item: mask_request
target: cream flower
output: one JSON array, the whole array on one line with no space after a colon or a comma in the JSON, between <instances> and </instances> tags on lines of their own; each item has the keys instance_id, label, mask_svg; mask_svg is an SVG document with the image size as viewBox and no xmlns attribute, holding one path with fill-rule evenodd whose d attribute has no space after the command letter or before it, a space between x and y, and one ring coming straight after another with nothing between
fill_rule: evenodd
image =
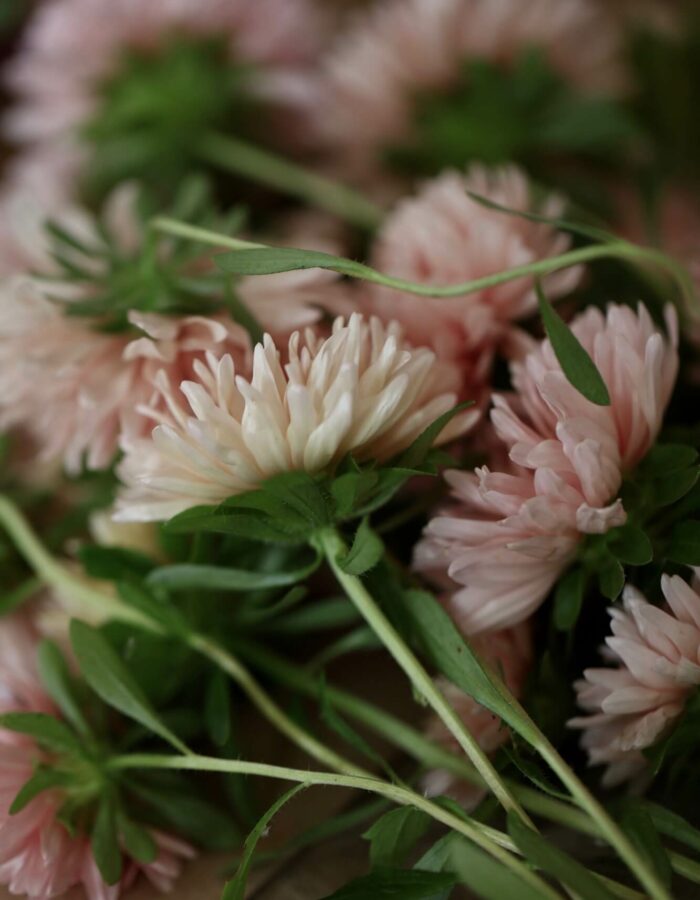
<instances>
[{"instance_id":1,"label":"cream flower","mask_svg":"<svg viewBox=\"0 0 700 900\"><path fill-rule=\"evenodd\" d=\"M530 184L524 173L515 166L491 169L474 164L465 175L451 170L426 183L416 196L401 201L385 221L373 249L372 264L382 272L414 282L437 285L447 285L472 280L563 253L570 248L570 237L550 226L487 208L469 196L468 190L502 206L525 212L533 210ZM536 311L537 302L532 278L522 278L461 297L441 298L421 297L372 285L366 291L367 308L382 318L399 320L410 342L431 346L440 358L461 362L467 391L480 387L488 376L495 349L511 333L513 322ZM548 294L556 298L576 287L581 270L571 267L546 279ZM539 207L541 214L555 218L563 213L564 200L550 194Z\"/></svg>"},{"instance_id":2,"label":"cream flower","mask_svg":"<svg viewBox=\"0 0 700 900\"><path fill-rule=\"evenodd\" d=\"M594 360L608 388L612 404L602 407L588 401L566 380L548 341L512 367L514 397L495 396L491 418L496 432L508 449L512 467L508 472L491 472L486 466L472 473L447 473L457 502L453 508L431 520L414 556L417 568L436 578L446 574L460 586L450 599L451 611L467 634L506 627L525 619L535 611L573 557L583 534L602 533L626 521L626 513L617 495L624 475L640 462L657 437L675 381L678 366L676 319L670 309L668 315L669 340L663 337L642 305L636 314L631 308L611 305L605 315L592 307L572 322L572 329Z\"/></svg>"},{"instance_id":3,"label":"cream flower","mask_svg":"<svg viewBox=\"0 0 700 900\"><path fill-rule=\"evenodd\" d=\"M348 322L336 318L331 336L323 340L310 332L293 334L289 342L287 364L283 366L278 350L269 335L255 349L251 381L237 375L230 355L195 364L196 381L185 381L179 386L162 375L157 382L162 399L159 408L144 408L142 413L158 423L150 439L125 443L119 474L126 487L117 503L121 520L164 520L195 504L220 502L230 496L254 489L268 477L291 469L318 472L334 467L350 452L359 459L385 461L409 445L429 423L454 405L456 398L434 356L428 349L411 349L403 343L400 328L354 314ZM448 427L440 437L446 440L472 423L474 415L468 415Z\"/></svg>"},{"instance_id":4,"label":"cream flower","mask_svg":"<svg viewBox=\"0 0 700 900\"><path fill-rule=\"evenodd\" d=\"M587 751L591 765L606 764L604 784L612 786L632 777L647 765L642 751L653 744L682 712L687 698L700 684L700 594L680 577L663 575L661 585L669 609L663 610L649 603L635 588L628 586L623 593L624 609L610 608L612 636L605 639L610 659L617 663L616 667L586 669L583 680L576 683L579 705L589 714L572 720L569 725L583 730L582 745Z\"/></svg>"}]
</instances>

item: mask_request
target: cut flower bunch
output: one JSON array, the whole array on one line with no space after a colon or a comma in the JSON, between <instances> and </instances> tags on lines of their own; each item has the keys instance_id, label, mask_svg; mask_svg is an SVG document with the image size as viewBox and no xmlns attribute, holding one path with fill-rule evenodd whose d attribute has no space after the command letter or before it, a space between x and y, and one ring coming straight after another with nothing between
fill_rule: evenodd
<instances>
[{"instance_id":1,"label":"cut flower bunch","mask_svg":"<svg viewBox=\"0 0 700 900\"><path fill-rule=\"evenodd\" d=\"M339 862L311 900L561 898L685 898L700 892L700 392L700 216L697 103L700 93L700 17L693 3L551 0L376 0L358 4L309 0L10 0L0 15L3 91L0 125L0 455L0 892L41 900L68 895L100 900L178 892L197 871L211 874L201 900L253 897L258 871L273 861L285 894L287 863L301 847L332 855L336 836L363 850L359 868ZM322 791L334 794L334 809L314 801Z\"/></svg>"}]
</instances>

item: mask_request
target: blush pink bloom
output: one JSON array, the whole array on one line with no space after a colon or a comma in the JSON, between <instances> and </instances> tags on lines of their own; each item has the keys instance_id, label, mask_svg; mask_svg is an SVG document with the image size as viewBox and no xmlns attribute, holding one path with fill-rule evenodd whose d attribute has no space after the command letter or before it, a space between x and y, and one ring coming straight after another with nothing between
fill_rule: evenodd
<instances>
[{"instance_id":1,"label":"blush pink bloom","mask_svg":"<svg viewBox=\"0 0 700 900\"><path fill-rule=\"evenodd\" d=\"M372 263L380 271L406 280L433 285L448 285L472 280L563 253L570 248L570 237L550 226L487 208L469 196L468 190L503 206L520 211L535 211L527 176L514 166L492 169L474 164L465 175L449 170L426 184L415 197L403 200L385 221L373 248ZM513 335L513 322L537 310L533 278L523 278L457 298L428 298L372 285L367 288L366 303L369 310L387 320L399 320L409 341L430 346L441 359L454 360L463 371L466 393L480 391L488 378L495 349ZM557 297L576 287L581 269L569 268L546 278L547 294ZM544 215L555 218L564 212L563 199L550 195L537 208Z\"/></svg>"},{"instance_id":2,"label":"blush pink bloom","mask_svg":"<svg viewBox=\"0 0 700 900\"><path fill-rule=\"evenodd\" d=\"M316 108L317 128L323 140L354 162L359 158L374 165L378 150L399 143L411 133L415 99L426 94L448 92L461 78L465 61L482 58L507 67L531 47L540 48L553 68L586 92L617 92L624 78L617 30L605 14L603 5L591 0L531 0L526 5L510 0L385 0L362 14L341 34L325 58L320 75Z\"/></svg>"},{"instance_id":3,"label":"blush pink bloom","mask_svg":"<svg viewBox=\"0 0 700 900\"><path fill-rule=\"evenodd\" d=\"M472 639L471 645L480 658L499 674L511 692L517 697L521 695L533 661L532 633L529 625L525 623L513 628L490 634L486 637ZM492 755L509 740L509 730L498 717L446 679L439 679L441 690L485 753ZM447 770L432 770L424 777L423 786L428 796L448 794L468 808L476 806L486 793L483 789L465 782ZM426 729L427 736L446 749L459 753L459 747L454 737L439 718L431 717Z\"/></svg>"},{"instance_id":4,"label":"blush pink bloom","mask_svg":"<svg viewBox=\"0 0 700 900\"><path fill-rule=\"evenodd\" d=\"M625 588L622 608L610 608L612 635L606 639L608 657L615 667L586 669L582 680L576 683L579 705L588 714L573 720L568 724L583 731L582 745L587 751L591 765L607 765L603 783L612 786L629 779L645 768L646 761L642 751L655 743L681 714L688 696L700 686L700 594L680 577L663 575L661 585L668 607L662 609L651 604L632 586Z\"/></svg>"},{"instance_id":5,"label":"blush pink bloom","mask_svg":"<svg viewBox=\"0 0 700 900\"><path fill-rule=\"evenodd\" d=\"M359 459L385 461L407 447L432 421L455 404L456 395L450 387L449 375L426 348L412 349L404 343L399 326L353 315L348 322L336 318L331 335L323 340L312 332L295 332L289 340L286 366L270 336L255 347L251 381L237 374L231 356L195 363L195 380L180 384L160 375L157 382L162 400L154 407L141 409L146 419L158 423L149 439L124 442L125 457L117 470L126 487L118 501L118 517L125 521L164 520L196 504L220 502L230 496L255 489L263 480L284 471L301 470L315 473L334 467L350 452ZM455 419L442 433L442 440L458 434L474 421L472 413Z\"/></svg>"},{"instance_id":6,"label":"blush pink bloom","mask_svg":"<svg viewBox=\"0 0 700 900\"><path fill-rule=\"evenodd\" d=\"M152 399L155 374L163 368L176 383L192 376L192 363L207 353L233 355L239 373L248 374L253 353L247 332L225 313L209 316L170 316L133 310L128 316L132 331L110 333L99 329L99 320L65 314L69 303L100 295L109 276L97 255L75 258L79 265L94 274L94 282L60 280L43 238L34 244L34 268L41 277L14 277L0 284L0 427L23 427L35 441L43 459L62 458L68 471L79 471L84 454L89 468L103 468L111 462L122 430L135 437L145 420L134 412L137 406ZM237 286L237 293L263 327L279 340L286 340L293 330L319 322L325 307L336 306L342 289L335 274L316 270L244 279ZM133 184L118 187L105 204L103 222L116 250L126 258L138 259L144 237L143 226L136 212L138 194ZM79 208L62 209L60 223L90 246L105 247L95 220ZM307 246L329 247L329 240L315 240L308 229L289 238ZM28 211L26 233L17 236L23 240L41 233L38 214L35 223ZM165 239L162 251L167 258L169 244Z\"/></svg>"},{"instance_id":7,"label":"blush pink bloom","mask_svg":"<svg viewBox=\"0 0 700 900\"><path fill-rule=\"evenodd\" d=\"M94 864L88 836L72 836L56 818L62 799L59 790L42 792L15 815L8 812L20 788L33 776L35 764L44 760L44 755L29 737L0 729L0 884L6 885L11 893L39 900L60 896L73 887L82 886L89 900L115 900L142 873L158 890L169 891L180 873L183 860L193 856L192 847L168 835L153 831L159 854L152 863L142 864L127 858L122 883L111 887L105 884ZM55 715L56 711L40 680L35 662L39 637L25 615L14 615L0 621L0 712L38 712Z\"/></svg>"},{"instance_id":8,"label":"blush pink bloom","mask_svg":"<svg viewBox=\"0 0 700 900\"><path fill-rule=\"evenodd\" d=\"M452 579L459 586L450 600L451 612L467 634L507 627L531 616L575 555L583 534L602 533L625 522L627 516L617 495L624 475L635 467L654 444L675 382L678 367L676 318L670 308L667 315L669 338L662 335L643 306L636 313L629 307L610 305L605 314L591 307L573 321L572 330L592 357L609 390L612 404L600 407L585 399L566 379L547 340L511 368L515 395L495 397L491 418L495 431L508 449L511 470L495 473L484 467L471 474L456 471L447 474L456 502L452 509L433 518L415 552L415 565L432 577Z\"/></svg>"},{"instance_id":9,"label":"blush pink bloom","mask_svg":"<svg viewBox=\"0 0 700 900\"><path fill-rule=\"evenodd\" d=\"M49 157L53 151L71 160L71 171L63 174L75 183L85 163L85 148L80 139L80 130L93 115L99 103L102 85L117 73L127 52L154 54L174 37L212 38L226 43L232 62L247 65L256 73L246 83L248 92L284 107L298 102L298 94L303 93L309 65L318 52L325 33L325 18L311 0L149 0L148 4L133 0L48 0L40 6L27 28L22 46L7 68L6 80L17 99L5 119L6 135L12 140L41 150Z\"/></svg>"}]
</instances>

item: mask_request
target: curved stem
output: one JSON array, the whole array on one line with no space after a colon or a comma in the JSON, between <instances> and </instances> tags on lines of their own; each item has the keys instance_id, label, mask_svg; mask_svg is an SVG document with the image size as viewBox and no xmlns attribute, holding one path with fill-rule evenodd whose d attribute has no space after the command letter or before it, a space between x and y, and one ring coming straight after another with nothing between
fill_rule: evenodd
<instances>
[{"instance_id":1,"label":"curved stem","mask_svg":"<svg viewBox=\"0 0 700 900\"><path fill-rule=\"evenodd\" d=\"M259 147L232 137L213 133L204 136L199 145L199 156L204 160L218 167L260 183L331 213L361 228L373 230L382 222L383 211L373 203L349 187L310 171L299 165Z\"/></svg>"},{"instance_id":2,"label":"curved stem","mask_svg":"<svg viewBox=\"0 0 700 900\"><path fill-rule=\"evenodd\" d=\"M641 263L650 263L664 270L679 283L690 311L694 293L684 270L679 264L660 251L620 240L603 244L595 244L576 249L560 255L539 260L476 279L452 285L436 286L409 281L384 274L364 264L340 257L327 256L327 261L323 267L349 277L374 283L396 290L421 296L444 298L461 297L523 277L543 276L562 269L601 259L619 259ZM269 245L245 241L166 217L159 217L153 221L153 227L162 232L192 239L217 247L240 251L251 251L272 249ZM289 269L301 267L290 263ZM308 268L320 267L317 262Z\"/></svg>"},{"instance_id":3,"label":"curved stem","mask_svg":"<svg viewBox=\"0 0 700 900\"><path fill-rule=\"evenodd\" d=\"M110 595L99 591L76 576L54 559L38 540L22 515L7 497L0 496L0 521L25 559L45 584L70 592L73 596L99 610L109 617L158 633L163 631L156 622L141 611L122 602ZM274 702L243 665L229 652L205 636L192 632L186 638L188 644L226 672L239 686L267 719L294 743L318 761L337 771L358 776L367 774L363 769L329 748L299 726Z\"/></svg>"},{"instance_id":4,"label":"curved stem","mask_svg":"<svg viewBox=\"0 0 700 900\"><path fill-rule=\"evenodd\" d=\"M520 878L534 887L543 898L559 899L559 895L525 864L511 853L518 852L510 837L497 830L466 817L458 817L442 806L405 787L371 777L341 775L288 768L273 765L201 756L180 757L145 754L135 754L111 759L108 764L111 769L118 770L137 768L149 768L204 771L252 775L306 784L349 788L370 792L384 797L401 806L410 806L425 813L438 822L461 834L482 848Z\"/></svg>"},{"instance_id":5,"label":"curved stem","mask_svg":"<svg viewBox=\"0 0 700 900\"><path fill-rule=\"evenodd\" d=\"M506 810L514 810L526 823L531 824L527 816L506 787L487 756L441 692L425 669L367 591L360 579L343 571L337 560L348 551L343 540L335 529L330 528L318 533L319 544L337 580L384 645L408 677L413 685L437 714L471 761L486 785Z\"/></svg>"}]
</instances>

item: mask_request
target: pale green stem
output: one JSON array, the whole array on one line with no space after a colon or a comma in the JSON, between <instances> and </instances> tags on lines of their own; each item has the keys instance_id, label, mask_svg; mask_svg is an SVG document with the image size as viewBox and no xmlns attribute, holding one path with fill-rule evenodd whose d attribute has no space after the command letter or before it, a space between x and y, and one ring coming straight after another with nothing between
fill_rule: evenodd
<instances>
[{"instance_id":1,"label":"pale green stem","mask_svg":"<svg viewBox=\"0 0 700 900\"><path fill-rule=\"evenodd\" d=\"M0 521L28 563L43 582L55 588L69 592L71 596L103 612L105 616L133 624L158 634L162 631L154 621L142 612L95 588L56 561L40 543L17 508L5 497L0 496ZM230 653L206 637L191 632L186 639L191 647L223 669L239 686L267 719L293 742L318 761L339 772L356 775L366 775L365 771L323 744L299 726L279 708L242 664Z\"/></svg>"},{"instance_id":2,"label":"pale green stem","mask_svg":"<svg viewBox=\"0 0 700 900\"><path fill-rule=\"evenodd\" d=\"M343 571L338 561L347 551L344 541L334 529L326 529L318 534L318 542L336 578L358 610L408 677L412 684L436 713L472 762L486 785L506 810L513 810L529 824L529 820L520 806L508 790L489 759L437 686L434 681L364 587L360 579Z\"/></svg>"},{"instance_id":3,"label":"pale green stem","mask_svg":"<svg viewBox=\"0 0 700 900\"><path fill-rule=\"evenodd\" d=\"M311 785L319 785L360 790L380 795L401 806L410 806L425 813L438 822L463 835L486 851L525 882L529 883L544 897L558 900L559 895L513 854L518 852L510 837L497 830L466 817L458 817L440 805L405 787L371 777L342 775L289 768L266 764L199 756L178 757L143 754L137 754L110 759L108 766L113 769L151 768L217 772L259 776Z\"/></svg>"},{"instance_id":4,"label":"pale green stem","mask_svg":"<svg viewBox=\"0 0 700 900\"><path fill-rule=\"evenodd\" d=\"M623 240L604 244L589 245L560 255L539 260L476 279L452 285L427 285L393 277L377 271L366 265L340 257L330 258L326 267L349 277L367 281L400 291L421 296L448 298L461 297L523 277L543 276L562 269L601 259L617 259L654 264L675 278L682 287L686 301L693 298L693 292L683 269L674 260L657 250L632 244ZM235 250L252 250L269 249L270 245L244 241L166 217L154 219L153 227L162 232L188 238L217 247Z\"/></svg>"},{"instance_id":5,"label":"pale green stem","mask_svg":"<svg viewBox=\"0 0 700 900\"><path fill-rule=\"evenodd\" d=\"M349 187L310 171L299 165L252 144L227 136L208 134L200 141L199 154L202 159L221 168L267 186L331 213L361 228L373 230L381 223L384 215L383 210Z\"/></svg>"}]
</instances>

